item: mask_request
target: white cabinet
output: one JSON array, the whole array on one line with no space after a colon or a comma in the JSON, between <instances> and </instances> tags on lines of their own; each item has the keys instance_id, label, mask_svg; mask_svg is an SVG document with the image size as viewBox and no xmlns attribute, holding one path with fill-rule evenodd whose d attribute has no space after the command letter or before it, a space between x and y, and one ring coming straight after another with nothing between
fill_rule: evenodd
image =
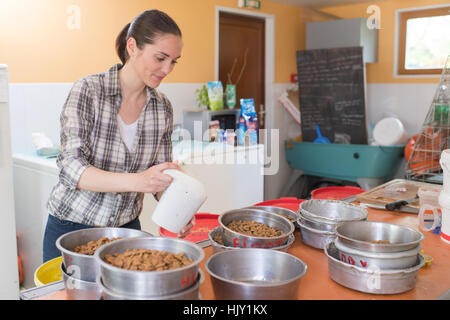
<instances>
[{"instance_id":1,"label":"white cabinet","mask_svg":"<svg viewBox=\"0 0 450 320\"><path fill-rule=\"evenodd\" d=\"M13 154L14 191L18 253L22 261L24 277L23 283L23 287L28 288L34 287L34 272L42 263L43 238L47 216L46 204L51 191L57 180L57 169L55 159L43 159L31 154Z\"/></svg>"},{"instance_id":2,"label":"white cabinet","mask_svg":"<svg viewBox=\"0 0 450 320\"><path fill-rule=\"evenodd\" d=\"M2 251L0 269L0 300L19 299L19 277L17 259L17 252L15 228L13 192L13 180L10 135L10 123L9 84L8 66L0 63L0 200L1 206L0 217L1 221L0 228L0 240Z\"/></svg>"}]
</instances>

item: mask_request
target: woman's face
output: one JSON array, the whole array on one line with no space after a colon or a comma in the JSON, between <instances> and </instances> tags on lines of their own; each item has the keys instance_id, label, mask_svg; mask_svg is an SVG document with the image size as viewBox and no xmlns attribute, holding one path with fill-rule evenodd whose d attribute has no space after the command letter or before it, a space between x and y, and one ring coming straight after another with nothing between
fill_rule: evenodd
<instances>
[{"instance_id":1,"label":"woman's face","mask_svg":"<svg viewBox=\"0 0 450 320\"><path fill-rule=\"evenodd\" d=\"M130 61L141 81L151 88L157 88L161 82L173 69L181 55L182 45L181 37L170 34L166 34L157 38L153 44L145 44L141 50L135 46L132 50L129 50L130 56Z\"/></svg>"}]
</instances>

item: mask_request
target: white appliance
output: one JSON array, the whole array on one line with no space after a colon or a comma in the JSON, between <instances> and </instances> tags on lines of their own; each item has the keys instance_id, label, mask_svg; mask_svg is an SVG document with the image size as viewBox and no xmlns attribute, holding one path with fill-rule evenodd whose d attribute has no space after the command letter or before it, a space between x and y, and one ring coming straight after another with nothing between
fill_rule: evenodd
<instances>
[{"instance_id":1,"label":"white appliance","mask_svg":"<svg viewBox=\"0 0 450 320\"><path fill-rule=\"evenodd\" d=\"M15 215L13 185L10 127L9 104L9 82L8 69L7 65L2 64L0 67L0 201L2 208L0 211L0 240L2 251L2 257L0 265L0 299L5 300L19 299L19 281L16 238Z\"/></svg>"},{"instance_id":2,"label":"white appliance","mask_svg":"<svg viewBox=\"0 0 450 320\"><path fill-rule=\"evenodd\" d=\"M23 271L24 277L22 286L27 289L35 286L34 281L34 272L42 263L43 237L48 214L46 204L53 186L56 185L58 178L58 172L55 158L47 159L37 156L35 152L31 151L28 153L13 153L13 160L14 192L15 197L17 242L19 255L22 261Z\"/></svg>"}]
</instances>

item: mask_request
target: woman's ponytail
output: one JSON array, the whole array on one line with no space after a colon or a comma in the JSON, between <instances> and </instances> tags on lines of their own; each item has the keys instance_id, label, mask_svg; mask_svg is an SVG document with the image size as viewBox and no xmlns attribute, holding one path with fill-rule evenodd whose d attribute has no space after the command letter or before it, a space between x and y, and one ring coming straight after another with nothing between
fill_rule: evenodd
<instances>
[{"instance_id":1,"label":"woman's ponytail","mask_svg":"<svg viewBox=\"0 0 450 320\"><path fill-rule=\"evenodd\" d=\"M122 63L125 64L129 57L126 46L128 39L132 37L136 40L136 45L139 49L143 48L145 44L152 44L156 41L157 37L166 34L170 34L181 37L181 32L176 22L165 13L155 9L145 11L140 14L134 19L132 23L128 23L119 34L116 39L116 51Z\"/></svg>"},{"instance_id":2,"label":"woman's ponytail","mask_svg":"<svg viewBox=\"0 0 450 320\"><path fill-rule=\"evenodd\" d=\"M123 65L124 64L125 64L128 59L128 53L126 48L128 31L131 23L128 23L122 30L117 37L116 40L115 47L116 45L116 51Z\"/></svg>"}]
</instances>

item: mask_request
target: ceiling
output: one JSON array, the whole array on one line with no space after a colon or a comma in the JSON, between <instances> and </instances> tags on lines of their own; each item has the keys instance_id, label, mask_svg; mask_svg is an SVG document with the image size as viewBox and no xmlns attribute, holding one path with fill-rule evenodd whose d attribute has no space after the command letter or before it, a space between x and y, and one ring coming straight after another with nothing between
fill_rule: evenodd
<instances>
[{"instance_id":1,"label":"ceiling","mask_svg":"<svg viewBox=\"0 0 450 320\"><path fill-rule=\"evenodd\" d=\"M322 7L335 6L347 4L359 3L370 2L374 3L374 0L269 0L267 1L282 3L292 5L294 6L305 7L317 8ZM386 1L390 1L388 0L383 0Z\"/></svg>"}]
</instances>

